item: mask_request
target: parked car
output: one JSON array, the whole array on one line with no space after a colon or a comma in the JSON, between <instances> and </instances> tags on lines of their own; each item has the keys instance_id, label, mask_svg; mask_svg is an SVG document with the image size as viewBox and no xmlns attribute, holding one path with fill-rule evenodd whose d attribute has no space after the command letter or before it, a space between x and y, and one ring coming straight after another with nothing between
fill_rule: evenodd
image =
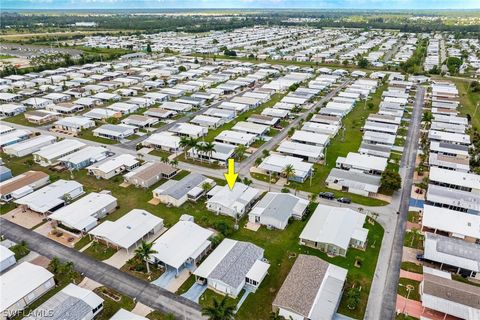
<instances>
[{"instance_id":1,"label":"parked car","mask_svg":"<svg viewBox=\"0 0 480 320\"><path fill-rule=\"evenodd\" d=\"M327 199L332 200L336 197L335 196L332 192L320 192L319 195L320 198L324 198Z\"/></svg>"},{"instance_id":2,"label":"parked car","mask_svg":"<svg viewBox=\"0 0 480 320\"><path fill-rule=\"evenodd\" d=\"M423 261L425 260L424 258L424 254L420 253L416 255L416 259L419 261Z\"/></svg>"},{"instance_id":3,"label":"parked car","mask_svg":"<svg viewBox=\"0 0 480 320\"><path fill-rule=\"evenodd\" d=\"M351 199L350 198L340 197L342 198L338 198L337 201L341 203L349 204L351 203Z\"/></svg>"}]
</instances>

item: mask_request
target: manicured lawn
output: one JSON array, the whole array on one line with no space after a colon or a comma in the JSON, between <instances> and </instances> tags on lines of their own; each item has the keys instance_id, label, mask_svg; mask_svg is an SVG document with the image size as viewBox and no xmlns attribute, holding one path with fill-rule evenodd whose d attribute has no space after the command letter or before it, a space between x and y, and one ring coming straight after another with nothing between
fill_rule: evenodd
<instances>
[{"instance_id":1,"label":"manicured lawn","mask_svg":"<svg viewBox=\"0 0 480 320\"><path fill-rule=\"evenodd\" d=\"M213 130L209 130L207 135L205 136L204 141L210 142L214 141L214 138L220 133L225 130L229 130L237 123L241 121L245 121L253 114L260 114L265 108L270 107L274 105L282 99L286 94L277 93L273 95L271 99L257 107L246 112L240 114L233 120Z\"/></svg>"},{"instance_id":2,"label":"manicured lawn","mask_svg":"<svg viewBox=\"0 0 480 320\"><path fill-rule=\"evenodd\" d=\"M463 80L450 78L449 81L453 81L459 91L460 99L460 105L458 109L463 116L469 114L472 118L472 125L480 130L480 105L475 116L473 117L474 112L477 105L480 101L480 93L478 92L475 93L468 90L469 82Z\"/></svg>"},{"instance_id":3,"label":"manicured lawn","mask_svg":"<svg viewBox=\"0 0 480 320\"><path fill-rule=\"evenodd\" d=\"M422 265L407 261L403 261L401 264L401 269L405 270L406 271L422 274L423 274L423 267Z\"/></svg>"},{"instance_id":4,"label":"manicured lawn","mask_svg":"<svg viewBox=\"0 0 480 320\"><path fill-rule=\"evenodd\" d=\"M240 227L237 231L233 229L234 221L231 217L218 216L206 209L205 198L200 199L197 203L188 201L179 208L171 207L161 204L155 206L148 203L152 196L152 190L164 182L163 180L148 189L141 189L130 186L126 188L119 187L118 182L111 180L97 179L86 174L86 169L75 173L75 180L82 184L86 192L98 192L102 190L110 190L113 196L117 198L119 208L101 220L116 220L132 209L137 208L146 210L163 219L166 227L170 227L177 222L182 214L188 214L193 216L199 225L223 231L224 235L233 239L255 243L265 249L265 256L269 261L271 265L269 273L255 294L249 295L244 304L237 314L237 319L269 319L272 302L295 260L293 256L301 253L315 255L330 262L349 269L347 287L354 283L362 285L361 302L357 310L347 310L343 299L340 308L340 312L358 318L363 316L377 260L384 229L378 224L372 225L366 222L366 227L370 230L368 243L366 251L349 248L346 258L338 257L332 258L317 250L299 245L299 236L306 223L307 219L293 221L284 231L261 229L255 232L243 228L248 218L242 218L239 223ZM6 164L12 171L14 175L30 170L38 170L50 174L53 179L69 179L70 172L55 172L37 165L27 166L24 159L6 159ZM360 268L353 266L358 256L363 261ZM174 178L179 179L187 174L187 171L182 171ZM96 254L104 258L105 254L101 252Z\"/></svg>"},{"instance_id":5,"label":"manicured lawn","mask_svg":"<svg viewBox=\"0 0 480 320\"><path fill-rule=\"evenodd\" d=\"M276 179L272 177L268 177L270 176L268 175L255 172L254 172L250 174L252 178L262 181L267 182L271 181L272 185L273 184L277 182L278 178ZM271 178L271 180L269 179Z\"/></svg>"},{"instance_id":6,"label":"manicured lawn","mask_svg":"<svg viewBox=\"0 0 480 320\"><path fill-rule=\"evenodd\" d=\"M6 122L9 122L14 123L20 125L32 127L37 127L39 126L35 124L28 121L27 120L25 117L24 113L22 113L15 116L3 119L2 120Z\"/></svg>"},{"instance_id":7,"label":"manicured lawn","mask_svg":"<svg viewBox=\"0 0 480 320\"><path fill-rule=\"evenodd\" d=\"M112 289L105 287L99 287L94 290L94 292L104 299L103 310L96 319L99 320L107 320L111 318L118 310L122 308L129 311L133 310L135 306L133 299L127 296L121 294L117 292Z\"/></svg>"},{"instance_id":8,"label":"manicured lawn","mask_svg":"<svg viewBox=\"0 0 480 320\"><path fill-rule=\"evenodd\" d=\"M83 253L95 259L102 261L107 259L114 255L117 251L116 249L109 247L98 242L93 242Z\"/></svg>"},{"instance_id":9,"label":"manicured lawn","mask_svg":"<svg viewBox=\"0 0 480 320\"><path fill-rule=\"evenodd\" d=\"M150 274L147 273L146 265L144 261L136 257L134 257L128 261L124 266L122 266L120 270L130 274L136 277L146 281L150 282L160 277L164 273L164 269L150 263Z\"/></svg>"},{"instance_id":10,"label":"manicured lawn","mask_svg":"<svg viewBox=\"0 0 480 320\"><path fill-rule=\"evenodd\" d=\"M172 154L170 152L158 149L155 149L149 153L149 155L158 156L159 158L168 157Z\"/></svg>"},{"instance_id":11,"label":"manicured lawn","mask_svg":"<svg viewBox=\"0 0 480 320\"><path fill-rule=\"evenodd\" d=\"M78 138L84 139L100 143L108 145L116 144L119 142L114 140L113 140L95 136L94 135L92 130L83 130L78 136Z\"/></svg>"},{"instance_id":12,"label":"manicured lawn","mask_svg":"<svg viewBox=\"0 0 480 320\"><path fill-rule=\"evenodd\" d=\"M78 250L79 250L86 246L86 245L92 241L88 235L86 235L82 237L82 239L75 243L74 248Z\"/></svg>"},{"instance_id":13,"label":"manicured lawn","mask_svg":"<svg viewBox=\"0 0 480 320\"><path fill-rule=\"evenodd\" d=\"M423 244L424 236L418 232L410 231L406 231L408 232L405 232L404 242L404 246L412 248L421 249L423 249Z\"/></svg>"},{"instance_id":14,"label":"manicured lawn","mask_svg":"<svg viewBox=\"0 0 480 320\"><path fill-rule=\"evenodd\" d=\"M216 163L211 163L207 161L202 161L195 159L189 158L185 158L185 156L183 153L176 158L179 162L184 162L200 166L213 169L223 169L226 167Z\"/></svg>"},{"instance_id":15,"label":"manicured lawn","mask_svg":"<svg viewBox=\"0 0 480 320\"><path fill-rule=\"evenodd\" d=\"M421 282L410 279L404 278L400 278L398 287L397 292L400 295L406 298L407 298L408 295L408 299L413 300L420 301L420 296L419 287L420 283Z\"/></svg>"},{"instance_id":16,"label":"manicured lawn","mask_svg":"<svg viewBox=\"0 0 480 320\"><path fill-rule=\"evenodd\" d=\"M215 299L220 302L224 297L224 296L218 293L217 293L210 289L208 289L200 296L199 301L199 303L202 307L209 306L213 305L213 299ZM236 306L238 302L242 296L244 292L244 290L243 289L235 300L231 297L227 297L227 304L231 305Z\"/></svg>"},{"instance_id":17,"label":"manicured lawn","mask_svg":"<svg viewBox=\"0 0 480 320\"><path fill-rule=\"evenodd\" d=\"M415 223L419 223L421 218L420 213L416 211L409 211L408 213L407 220L410 222Z\"/></svg>"},{"instance_id":18,"label":"manicured lawn","mask_svg":"<svg viewBox=\"0 0 480 320\"><path fill-rule=\"evenodd\" d=\"M189 277L178 289L175 293L178 295L180 295L186 293L192 286L195 282L195 277L193 274L189 276Z\"/></svg>"},{"instance_id":19,"label":"manicured lawn","mask_svg":"<svg viewBox=\"0 0 480 320\"><path fill-rule=\"evenodd\" d=\"M395 146L399 146L403 147L405 144L405 139L401 137L397 137L395 140L394 144Z\"/></svg>"},{"instance_id":20,"label":"manicured lawn","mask_svg":"<svg viewBox=\"0 0 480 320\"><path fill-rule=\"evenodd\" d=\"M172 314L164 314L160 312L155 310L148 314L146 317L147 318L151 320L174 320L177 318Z\"/></svg>"},{"instance_id":21,"label":"manicured lawn","mask_svg":"<svg viewBox=\"0 0 480 320\"><path fill-rule=\"evenodd\" d=\"M303 183L290 182L290 188L316 193L327 191L331 191L338 197L347 197L351 198L353 202L364 205L375 206L385 205L386 203L380 200L328 189L324 183L332 168L336 167L336 161L338 157L345 157L350 152L357 152L361 144L363 137L363 133L361 129L364 125L369 114L378 112L382 94L387 88L389 84L385 83L379 87L374 95L367 101L367 105L371 102L375 106L371 109L365 108L363 103L359 103L353 109L343 120L344 134L339 133L331 140L326 153L326 160L324 165L314 164L315 173L310 186L310 179Z\"/></svg>"},{"instance_id":22,"label":"manicured lawn","mask_svg":"<svg viewBox=\"0 0 480 320\"><path fill-rule=\"evenodd\" d=\"M9 248L15 255L16 262L17 261L18 261L22 258L28 255L30 251L26 245L18 244L14 245Z\"/></svg>"},{"instance_id":23,"label":"manicured lawn","mask_svg":"<svg viewBox=\"0 0 480 320\"><path fill-rule=\"evenodd\" d=\"M176 180L180 180L184 178L185 177L190 174L190 172L185 170L181 170L171 179Z\"/></svg>"}]
</instances>

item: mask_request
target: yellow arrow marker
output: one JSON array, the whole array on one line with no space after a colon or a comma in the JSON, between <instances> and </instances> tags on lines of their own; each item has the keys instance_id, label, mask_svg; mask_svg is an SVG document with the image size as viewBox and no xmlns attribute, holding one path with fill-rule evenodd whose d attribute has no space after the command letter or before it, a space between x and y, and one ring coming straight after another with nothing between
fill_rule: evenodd
<instances>
[{"instance_id":1,"label":"yellow arrow marker","mask_svg":"<svg viewBox=\"0 0 480 320\"><path fill-rule=\"evenodd\" d=\"M231 190L232 190L235 184L238 174L234 172L235 168L234 159L230 158L228 160L228 172L223 174L227 182L230 189Z\"/></svg>"}]
</instances>

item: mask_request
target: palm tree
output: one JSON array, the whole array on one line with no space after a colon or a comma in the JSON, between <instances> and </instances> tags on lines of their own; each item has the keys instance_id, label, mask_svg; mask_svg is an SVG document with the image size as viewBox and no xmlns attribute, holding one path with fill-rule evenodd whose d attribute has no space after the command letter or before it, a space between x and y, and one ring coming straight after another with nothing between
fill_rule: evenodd
<instances>
[{"instance_id":1,"label":"palm tree","mask_svg":"<svg viewBox=\"0 0 480 320\"><path fill-rule=\"evenodd\" d=\"M224 296L220 302L214 298L212 300L212 305L202 308L202 315L207 317L210 320L233 320L234 318L236 306L226 304L228 296Z\"/></svg>"},{"instance_id":2,"label":"palm tree","mask_svg":"<svg viewBox=\"0 0 480 320\"><path fill-rule=\"evenodd\" d=\"M184 150L184 157L187 158L187 149L189 146L189 138L184 136L182 136L181 138L180 136L179 147Z\"/></svg>"},{"instance_id":3,"label":"palm tree","mask_svg":"<svg viewBox=\"0 0 480 320\"><path fill-rule=\"evenodd\" d=\"M288 164L290 165L286 165L282 170L282 174L287 178L287 185L289 182L290 178L294 176L295 172L294 166L292 164Z\"/></svg>"},{"instance_id":4,"label":"palm tree","mask_svg":"<svg viewBox=\"0 0 480 320\"><path fill-rule=\"evenodd\" d=\"M234 151L235 155L235 157L239 160L241 160L243 157L247 149L246 145L240 144L238 145L237 145Z\"/></svg>"},{"instance_id":5,"label":"palm tree","mask_svg":"<svg viewBox=\"0 0 480 320\"><path fill-rule=\"evenodd\" d=\"M279 320L286 319L279 314L279 310L278 308L276 312L271 312L270 315L270 320Z\"/></svg>"},{"instance_id":6,"label":"palm tree","mask_svg":"<svg viewBox=\"0 0 480 320\"><path fill-rule=\"evenodd\" d=\"M209 160L210 160L212 155L215 150L215 144L212 142L206 142L204 145L204 151L208 156Z\"/></svg>"},{"instance_id":7,"label":"palm tree","mask_svg":"<svg viewBox=\"0 0 480 320\"><path fill-rule=\"evenodd\" d=\"M161 162L165 163L165 164L169 162L168 156L162 156L161 158Z\"/></svg>"},{"instance_id":8,"label":"palm tree","mask_svg":"<svg viewBox=\"0 0 480 320\"><path fill-rule=\"evenodd\" d=\"M175 168L177 168L179 163L178 164L178 160L174 159L170 161L170 165L171 165Z\"/></svg>"},{"instance_id":9,"label":"palm tree","mask_svg":"<svg viewBox=\"0 0 480 320\"><path fill-rule=\"evenodd\" d=\"M194 138L188 138L188 148L189 146L192 150L192 154L194 154L196 150L198 155L198 140Z\"/></svg>"},{"instance_id":10,"label":"palm tree","mask_svg":"<svg viewBox=\"0 0 480 320\"><path fill-rule=\"evenodd\" d=\"M150 272L149 261L151 254L153 254L157 253L157 251L151 248L153 247L153 242L147 243L146 241L142 241L139 247L135 250L135 254L139 257L145 261L148 275Z\"/></svg>"},{"instance_id":11,"label":"palm tree","mask_svg":"<svg viewBox=\"0 0 480 320\"><path fill-rule=\"evenodd\" d=\"M201 163L203 159L202 156L203 154L204 156L206 152L205 151L205 144L203 143L198 143L195 148L197 152L198 157Z\"/></svg>"},{"instance_id":12,"label":"palm tree","mask_svg":"<svg viewBox=\"0 0 480 320\"><path fill-rule=\"evenodd\" d=\"M212 187L210 183L206 182L204 182L201 187L202 187L202 189L205 193L206 195L207 193Z\"/></svg>"}]
</instances>

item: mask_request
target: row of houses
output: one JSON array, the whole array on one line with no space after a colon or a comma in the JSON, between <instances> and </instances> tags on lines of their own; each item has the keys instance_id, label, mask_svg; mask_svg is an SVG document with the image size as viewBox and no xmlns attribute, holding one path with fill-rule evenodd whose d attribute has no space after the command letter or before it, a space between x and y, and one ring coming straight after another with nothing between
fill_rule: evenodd
<instances>
[{"instance_id":1,"label":"row of houses","mask_svg":"<svg viewBox=\"0 0 480 320\"><path fill-rule=\"evenodd\" d=\"M480 314L480 307L478 303L480 296L480 290L472 285L453 280L452 273L474 281L480 278L480 176L470 172L468 150L470 142L467 132L468 124L467 119L458 115L459 97L458 90L452 82L434 82L431 86L431 111L433 116L430 127L425 133L430 145L428 160L429 172L429 182L422 214L422 231L424 235L424 250L423 257L434 269L424 267L424 278L420 287L422 304L426 308L432 309L454 317L465 319L473 319ZM433 105L447 106L452 112L449 116Z\"/></svg>"}]
</instances>

